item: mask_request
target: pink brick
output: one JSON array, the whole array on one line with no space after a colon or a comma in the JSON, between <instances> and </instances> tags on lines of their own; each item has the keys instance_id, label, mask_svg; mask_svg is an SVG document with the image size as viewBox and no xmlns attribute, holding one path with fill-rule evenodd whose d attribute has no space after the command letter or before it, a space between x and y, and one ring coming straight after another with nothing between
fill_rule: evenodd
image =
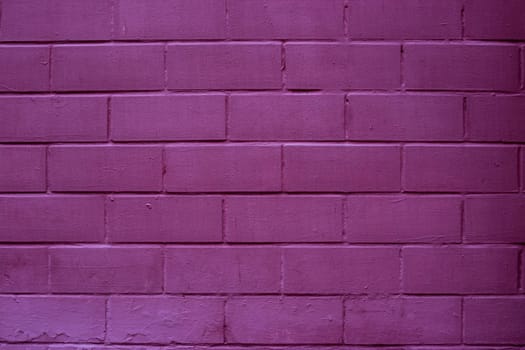
<instances>
[{"instance_id":1,"label":"pink brick","mask_svg":"<svg viewBox=\"0 0 525 350\"><path fill-rule=\"evenodd\" d=\"M518 248L463 247L409 247L403 249L403 283L404 291L409 293L428 294L508 294L517 293L518 261Z\"/></svg>"},{"instance_id":2,"label":"pink brick","mask_svg":"<svg viewBox=\"0 0 525 350\"><path fill-rule=\"evenodd\" d=\"M166 156L167 172L165 176L165 188L171 192L232 192L255 191L280 191L280 168L281 164L280 155L281 150L280 146L238 145L197 145L195 146L176 146L166 147Z\"/></svg>"},{"instance_id":3,"label":"pink brick","mask_svg":"<svg viewBox=\"0 0 525 350\"><path fill-rule=\"evenodd\" d=\"M357 297L346 300L345 327L345 343L352 344L459 344L461 340L461 313L460 298L444 297L403 297L381 298Z\"/></svg>"},{"instance_id":4,"label":"pink brick","mask_svg":"<svg viewBox=\"0 0 525 350\"><path fill-rule=\"evenodd\" d=\"M0 192L34 192L45 191L46 187L45 170L46 157L45 153L46 151L45 147L27 146L2 146L0 149L0 166L3 170L0 173Z\"/></svg>"},{"instance_id":5,"label":"pink brick","mask_svg":"<svg viewBox=\"0 0 525 350\"><path fill-rule=\"evenodd\" d=\"M464 339L466 344L520 344L525 343L525 334L524 330L525 318L525 298L519 297L510 298L506 297L489 297L485 298L469 298L464 300Z\"/></svg>"},{"instance_id":6,"label":"pink brick","mask_svg":"<svg viewBox=\"0 0 525 350\"><path fill-rule=\"evenodd\" d=\"M227 247L181 247L177 248L168 248L166 252L166 291L173 293L275 293L280 291L280 276L281 254L277 248Z\"/></svg>"},{"instance_id":7,"label":"pink brick","mask_svg":"<svg viewBox=\"0 0 525 350\"><path fill-rule=\"evenodd\" d=\"M135 39L217 39L225 38L226 26L226 9L224 0L201 0L197 1L189 0L120 0L116 3L115 12L115 38L120 40Z\"/></svg>"},{"instance_id":8,"label":"pink brick","mask_svg":"<svg viewBox=\"0 0 525 350\"><path fill-rule=\"evenodd\" d=\"M461 96L443 95L395 95L373 94L353 94L347 96L346 118L347 134L349 139L373 141L382 140L419 141L458 141L463 139L463 100Z\"/></svg>"},{"instance_id":9,"label":"pink brick","mask_svg":"<svg viewBox=\"0 0 525 350\"><path fill-rule=\"evenodd\" d=\"M525 13L525 3L520 0L507 0L503 2L491 0L465 0L465 37L477 39L489 39L516 40L525 39L525 25L522 14Z\"/></svg>"},{"instance_id":10,"label":"pink brick","mask_svg":"<svg viewBox=\"0 0 525 350\"><path fill-rule=\"evenodd\" d=\"M20 344L0 344L0 349L3 350L49 350L49 347L46 345L29 345L26 343L22 343ZM53 348L53 350L81 350L77 348L78 349L67 347L63 347L65 348Z\"/></svg>"},{"instance_id":11,"label":"pink brick","mask_svg":"<svg viewBox=\"0 0 525 350\"><path fill-rule=\"evenodd\" d=\"M229 119L229 138L233 140L344 140L344 99L342 95L328 94L324 95L318 94L285 94L281 95L269 94L259 95L233 95L231 99Z\"/></svg>"},{"instance_id":12,"label":"pink brick","mask_svg":"<svg viewBox=\"0 0 525 350\"><path fill-rule=\"evenodd\" d=\"M52 58L51 85L53 90L60 91L79 91L90 90L97 91L120 90L160 90L164 88L164 46L159 44L143 44L139 45L131 44L99 44L95 45L57 45L52 48Z\"/></svg>"},{"instance_id":13,"label":"pink brick","mask_svg":"<svg viewBox=\"0 0 525 350\"><path fill-rule=\"evenodd\" d=\"M25 0L8 0L2 2L2 25L0 29L0 41L39 41L94 40L106 40L110 38L111 28L111 0L92 0L88 1L78 0L61 1L57 0L41 0L37 1Z\"/></svg>"},{"instance_id":14,"label":"pink brick","mask_svg":"<svg viewBox=\"0 0 525 350\"><path fill-rule=\"evenodd\" d=\"M48 172L50 188L54 191L155 191L160 190L162 181L161 147L151 146L107 146L52 146L49 150L49 166Z\"/></svg>"},{"instance_id":15,"label":"pink brick","mask_svg":"<svg viewBox=\"0 0 525 350\"><path fill-rule=\"evenodd\" d=\"M230 242L334 242L341 241L343 229L342 218L342 199L334 196L240 196L236 197L225 197L225 239Z\"/></svg>"},{"instance_id":16,"label":"pink brick","mask_svg":"<svg viewBox=\"0 0 525 350\"><path fill-rule=\"evenodd\" d=\"M116 96L111 99L111 139L118 141L183 140L220 140L225 138L225 95L180 95L146 96L134 95L136 96Z\"/></svg>"},{"instance_id":17,"label":"pink brick","mask_svg":"<svg viewBox=\"0 0 525 350\"><path fill-rule=\"evenodd\" d=\"M0 196L0 203L0 241L7 242L94 242L101 241L104 236L104 202L102 197L96 196Z\"/></svg>"},{"instance_id":18,"label":"pink brick","mask_svg":"<svg viewBox=\"0 0 525 350\"><path fill-rule=\"evenodd\" d=\"M49 90L49 46L28 46L0 46L0 92L37 91L45 91Z\"/></svg>"},{"instance_id":19,"label":"pink brick","mask_svg":"<svg viewBox=\"0 0 525 350\"><path fill-rule=\"evenodd\" d=\"M499 142L504 141L509 142L525 142L525 119L523 116L525 112L525 96L473 96L467 98L466 130L468 139L476 141L492 141Z\"/></svg>"},{"instance_id":20,"label":"pink brick","mask_svg":"<svg viewBox=\"0 0 525 350\"><path fill-rule=\"evenodd\" d=\"M48 257L46 248L34 247L32 248L18 247L9 246L11 247L0 247L0 292L5 293L30 293L47 292L48 284Z\"/></svg>"},{"instance_id":21,"label":"pink brick","mask_svg":"<svg viewBox=\"0 0 525 350\"><path fill-rule=\"evenodd\" d=\"M57 142L80 141L105 141L107 137L107 103L105 97L80 97L72 96L46 97L33 96L29 97L0 97L0 108L2 112L0 119L2 126L0 130L0 141L5 142Z\"/></svg>"},{"instance_id":22,"label":"pink brick","mask_svg":"<svg viewBox=\"0 0 525 350\"><path fill-rule=\"evenodd\" d=\"M525 243L525 196L518 196L510 195L508 196L497 196L467 197L465 204L465 226L464 230L465 240L472 243Z\"/></svg>"},{"instance_id":23,"label":"pink brick","mask_svg":"<svg viewBox=\"0 0 525 350\"><path fill-rule=\"evenodd\" d=\"M236 297L229 299L226 305L226 340L230 343L273 344L328 344L341 342L343 323L342 317L343 313L341 300L337 298L277 297Z\"/></svg>"},{"instance_id":24,"label":"pink brick","mask_svg":"<svg viewBox=\"0 0 525 350\"><path fill-rule=\"evenodd\" d=\"M176 90L193 89L280 89L282 84L281 79L281 45L274 43L201 43L197 44L174 44L168 45L167 60L168 88Z\"/></svg>"},{"instance_id":25,"label":"pink brick","mask_svg":"<svg viewBox=\"0 0 525 350\"><path fill-rule=\"evenodd\" d=\"M304 248L285 248L283 258L283 277L284 293L310 293L317 294L326 293L330 294L341 293L394 293L400 291L400 269L399 248L371 247L348 247L328 248L318 247Z\"/></svg>"},{"instance_id":26,"label":"pink brick","mask_svg":"<svg viewBox=\"0 0 525 350\"><path fill-rule=\"evenodd\" d=\"M176 342L181 343L223 343L223 310L224 302L221 298L207 297L185 297L146 296L142 297L110 297L109 306L107 336L109 341L113 343L155 343L164 344Z\"/></svg>"},{"instance_id":27,"label":"pink brick","mask_svg":"<svg viewBox=\"0 0 525 350\"><path fill-rule=\"evenodd\" d=\"M160 249L139 247L140 248L125 248L115 247L107 248L74 247L70 248L50 248L50 282L52 291L62 293L151 293L162 292L162 258Z\"/></svg>"},{"instance_id":28,"label":"pink brick","mask_svg":"<svg viewBox=\"0 0 525 350\"><path fill-rule=\"evenodd\" d=\"M404 187L408 191L454 192L507 192L516 191L518 187L517 168L517 148L501 146L429 146L411 145L405 147L404 164Z\"/></svg>"},{"instance_id":29,"label":"pink brick","mask_svg":"<svg viewBox=\"0 0 525 350\"><path fill-rule=\"evenodd\" d=\"M396 44L353 44L331 43L289 43L285 45L286 57L286 87L290 89L394 89L400 87L400 47Z\"/></svg>"},{"instance_id":30,"label":"pink brick","mask_svg":"<svg viewBox=\"0 0 525 350\"><path fill-rule=\"evenodd\" d=\"M256 0L228 0L229 28L230 36L235 39L329 39L340 38L344 36L343 14L343 0L338 0L327 1L323 0L291 0L287 1L275 0L260 1Z\"/></svg>"},{"instance_id":31,"label":"pink brick","mask_svg":"<svg viewBox=\"0 0 525 350\"><path fill-rule=\"evenodd\" d=\"M349 37L354 39L461 39L461 1L452 0L448 1L438 0L398 0L394 1L376 0L350 0L348 13Z\"/></svg>"},{"instance_id":32,"label":"pink brick","mask_svg":"<svg viewBox=\"0 0 525 350\"><path fill-rule=\"evenodd\" d=\"M0 330L0 341L19 342L87 342L101 343L104 339L105 311L105 302L103 298L89 297L25 296L18 297L0 296Z\"/></svg>"},{"instance_id":33,"label":"pink brick","mask_svg":"<svg viewBox=\"0 0 525 350\"><path fill-rule=\"evenodd\" d=\"M178 196L174 197L148 196L112 196L107 202L107 227L110 242L222 242L222 214L221 201L220 197L200 196Z\"/></svg>"},{"instance_id":34,"label":"pink brick","mask_svg":"<svg viewBox=\"0 0 525 350\"><path fill-rule=\"evenodd\" d=\"M309 146L305 145L285 145L284 150L284 187L286 191L295 192L299 191L318 192L358 192L381 191L398 191L400 187L400 150L398 146L390 146L324 145Z\"/></svg>"},{"instance_id":35,"label":"pink brick","mask_svg":"<svg viewBox=\"0 0 525 350\"><path fill-rule=\"evenodd\" d=\"M426 196L422 197L398 195L384 196L352 196L347 197L346 208L345 232L348 241L354 243L405 243L412 242L416 243L423 242L428 243L461 242L461 199L457 197L446 197Z\"/></svg>"},{"instance_id":36,"label":"pink brick","mask_svg":"<svg viewBox=\"0 0 525 350\"><path fill-rule=\"evenodd\" d=\"M519 90L519 48L513 45L475 44L406 44L404 50L404 70L405 84L408 89L441 90L487 90L508 91ZM493 67L500 67L495 71Z\"/></svg>"}]
</instances>

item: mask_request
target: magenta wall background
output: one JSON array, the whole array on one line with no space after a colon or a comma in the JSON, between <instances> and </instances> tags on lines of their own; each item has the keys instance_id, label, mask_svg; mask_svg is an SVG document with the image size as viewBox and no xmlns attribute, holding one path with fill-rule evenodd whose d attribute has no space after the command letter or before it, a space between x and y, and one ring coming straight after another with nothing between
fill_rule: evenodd
<instances>
[{"instance_id":1,"label":"magenta wall background","mask_svg":"<svg viewBox=\"0 0 525 350\"><path fill-rule=\"evenodd\" d=\"M383 348L401 350L525 349L525 89L525 0L1 0L0 27L0 350L160 349L203 350L211 346L226 350Z\"/></svg>"}]
</instances>

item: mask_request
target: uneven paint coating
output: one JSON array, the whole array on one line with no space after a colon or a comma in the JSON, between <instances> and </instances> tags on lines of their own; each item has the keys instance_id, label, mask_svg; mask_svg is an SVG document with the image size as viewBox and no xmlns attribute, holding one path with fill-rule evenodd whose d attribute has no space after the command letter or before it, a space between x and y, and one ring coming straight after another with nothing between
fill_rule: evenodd
<instances>
[{"instance_id":1,"label":"uneven paint coating","mask_svg":"<svg viewBox=\"0 0 525 350\"><path fill-rule=\"evenodd\" d=\"M525 0L0 0L0 350L525 350Z\"/></svg>"}]
</instances>

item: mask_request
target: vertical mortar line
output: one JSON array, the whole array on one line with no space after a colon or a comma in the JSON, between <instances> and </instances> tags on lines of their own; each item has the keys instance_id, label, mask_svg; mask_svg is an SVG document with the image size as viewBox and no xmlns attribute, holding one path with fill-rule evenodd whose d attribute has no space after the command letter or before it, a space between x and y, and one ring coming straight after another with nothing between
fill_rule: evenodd
<instances>
[{"instance_id":1,"label":"vertical mortar line","mask_svg":"<svg viewBox=\"0 0 525 350\"><path fill-rule=\"evenodd\" d=\"M50 147L48 143L45 147L44 152L45 150L44 159L44 171L45 191L47 194L51 194L49 183L49 157Z\"/></svg>"},{"instance_id":2,"label":"vertical mortar line","mask_svg":"<svg viewBox=\"0 0 525 350\"><path fill-rule=\"evenodd\" d=\"M166 144L161 144L161 173L161 193L166 194L166 190L165 177L167 172L166 155Z\"/></svg>"},{"instance_id":3,"label":"vertical mortar line","mask_svg":"<svg viewBox=\"0 0 525 350\"><path fill-rule=\"evenodd\" d=\"M104 196L103 206L104 218L104 243L107 244L108 244L109 240L108 233L108 213L107 215L108 209L108 205L107 204L108 200L113 200L108 198L110 197L106 195L107 196Z\"/></svg>"},{"instance_id":4,"label":"vertical mortar line","mask_svg":"<svg viewBox=\"0 0 525 350\"><path fill-rule=\"evenodd\" d=\"M402 244L399 248L399 267L400 265L399 274L399 282L400 294L403 295L404 295L405 288L404 283L404 264L403 251L404 247Z\"/></svg>"},{"instance_id":5,"label":"vertical mortar line","mask_svg":"<svg viewBox=\"0 0 525 350\"><path fill-rule=\"evenodd\" d=\"M520 68L520 74L521 76L519 77L521 84L521 90L524 90L525 88L525 46L522 45L520 48L520 63L521 61Z\"/></svg>"},{"instance_id":6,"label":"vertical mortar line","mask_svg":"<svg viewBox=\"0 0 525 350\"><path fill-rule=\"evenodd\" d=\"M350 16L349 9L349 0L344 0L343 5L343 31L345 39L345 41L348 41L349 39L349 14Z\"/></svg>"},{"instance_id":7,"label":"vertical mortar line","mask_svg":"<svg viewBox=\"0 0 525 350\"><path fill-rule=\"evenodd\" d=\"M166 294L166 275L167 277L166 270L167 270L166 265L167 267L166 261L167 257L166 256L166 246L165 244L161 244L160 248L161 256L161 265L162 279L161 292L163 295Z\"/></svg>"},{"instance_id":8,"label":"vertical mortar line","mask_svg":"<svg viewBox=\"0 0 525 350\"><path fill-rule=\"evenodd\" d=\"M277 248L280 250L280 291L281 296L284 296L284 250L285 248L281 246L281 247Z\"/></svg>"},{"instance_id":9,"label":"vertical mortar line","mask_svg":"<svg viewBox=\"0 0 525 350\"><path fill-rule=\"evenodd\" d=\"M523 155L522 156L523 151L523 147L519 145L518 146L517 153L518 163L517 170L518 192L521 192L525 187L525 185L522 180L522 176L523 172L521 159Z\"/></svg>"},{"instance_id":10,"label":"vertical mortar line","mask_svg":"<svg viewBox=\"0 0 525 350\"><path fill-rule=\"evenodd\" d=\"M465 4L463 3L461 7L460 13L461 25L461 36L462 40L465 40Z\"/></svg>"},{"instance_id":11,"label":"vertical mortar line","mask_svg":"<svg viewBox=\"0 0 525 350\"><path fill-rule=\"evenodd\" d=\"M166 42L164 42L163 51L163 59L164 77L164 92L167 92L168 90L168 82L167 63L167 55L168 43Z\"/></svg>"},{"instance_id":12,"label":"vertical mortar line","mask_svg":"<svg viewBox=\"0 0 525 350\"><path fill-rule=\"evenodd\" d=\"M229 7L228 0L225 0L224 2L225 6L224 11L225 9L225 17L226 41L230 41L231 39L231 33L229 19Z\"/></svg>"},{"instance_id":13,"label":"vertical mortar line","mask_svg":"<svg viewBox=\"0 0 525 350\"><path fill-rule=\"evenodd\" d=\"M104 344L108 344L108 324L109 306L109 297L111 296L106 296L105 299L105 313L104 336Z\"/></svg>"},{"instance_id":14,"label":"vertical mortar line","mask_svg":"<svg viewBox=\"0 0 525 350\"><path fill-rule=\"evenodd\" d=\"M286 58L285 45L286 41L284 40L282 41L281 42L280 50L281 60L281 90L285 91L286 89L286 83L287 79L286 72Z\"/></svg>"},{"instance_id":15,"label":"vertical mortar line","mask_svg":"<svg viewBox=\"0 0 525 350\"><path fill-rule=\"evenodd\" d=\"M115 15L116 7L115 5L117 0L112 0L111 3L110 9L111 13L110 20L110 36L112 43L115 36L115 31L116 33L115 26Z\"/></svg>"},{"instance_id":16,"label":"vertical mortar line","mask_svg":"<svg viewBox=\"0 0 525 350\"><path fill-rule=\"evenodd\" d=\"M349 125L349 121L346 119L349 118L349 102L348 93L345 93L343 101L344 102L343 107L343 121L344 135L344 139L347 143L349 140L349 131L348 129Z\"/></svg>"},{"instance_id":17,"label":"vertical mortar line","mask_svg":"<svg viewBox=\"0 0 525 350\"><path fill-rule=\"evenodd\" d=\"M227 344L228 343L227 334L227 321L226 312L227 304L229 296L226 296L223 302L223 330L223 344Z\"/></svg>"},{"instance_id":18,"label":"vertical mortar line","mask_svg":"<svg viewBox=\"0 0 525 350\"><path fill-rule=\"evenodd\" d=\"M404 171L404 159L405 145L404 143L400 143L399 145L400 149L400 193L404 193L405 191Z\"/></svg>"},{"instance_id":19,"label":"vertical mortar line","mask_svg":"<svg viewBox=\"0 0 525 350\"><path fill-rule=\"evenodd\" d=\"M404 45L405 45L404 41L401 41L400 44L400 77L401 91L405 91L405 87L404 68L404 51L405 49Z\"/></svg>"},{"instance_id":20,"label":"vertical mortar line","mask_svg":"<svg viewBox=\"0 0 525 350\"><path fill-rule=\"evenodd\" d=\"M524 86L523 71L524 67L523 66L523 48L522 46L518 46L518 82L519 90L523 90Z\"/></svg>"},{"instance_id":21,"label":"vertical mortar line","mask_svg":"<svg viewBox=\"0 0 525 350\"><path fill-rule=\"evenodd\" d=\"M460 298L460 311L461 319L460 326L461 340L461 344L464 345L464 325L465 321L464 302L464 298L462 295Z\"/></svg>"},{"instance_id":22,"label":"vertical mortar line","mask_svg":"<svg viewBox=\"0 0 525 350\"><path fill-rule=\"evenodd\" d=\"M47 277L47 293L45 294L52 294L51 282L51 255L50 246L48 246L46 247L47 257L48 270Z\"/></svg>"},{"instance_id":23,"label":"vertical mortar line","mask_svg":"<svg viewBox=\"0 0 525 350\"><path fill-rule=\"evenodd\" d=\"M346 229L346 224L348 219L346 215L346 214L348 206L347 200L348 202L348 194L344 194L341 201L342 212L342 216L341 220L342 224L342 239L344 243L344 244L348 244L348 239Z\"/></svg>"},{"instance_id":24,"label":"vertical mortar line","mask_svg":"<svg viewBox=\"0 0 525 350\"><path fill-rule=\"evenodd\" d=\"M341 343L344 344L345 342L346 323L346 299L347 297L343 295L341 298L342 306L342 328Z\"/></svg>"}]
</instances>

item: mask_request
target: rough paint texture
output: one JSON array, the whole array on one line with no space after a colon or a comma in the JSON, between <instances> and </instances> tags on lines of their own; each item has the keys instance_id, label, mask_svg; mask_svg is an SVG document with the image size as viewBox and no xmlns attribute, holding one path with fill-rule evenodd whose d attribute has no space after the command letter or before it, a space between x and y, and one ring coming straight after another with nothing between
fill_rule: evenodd
<instances>
[{"instance_id":1,"label":"rough paint texture","mask_svg":"<svg viewBox=\"0 0 525 350\"><path fill-rule=\"evenodd\" d=\"M525 350L525 0L0 0L0 350Z\"/></svg>"}]
</instances>

